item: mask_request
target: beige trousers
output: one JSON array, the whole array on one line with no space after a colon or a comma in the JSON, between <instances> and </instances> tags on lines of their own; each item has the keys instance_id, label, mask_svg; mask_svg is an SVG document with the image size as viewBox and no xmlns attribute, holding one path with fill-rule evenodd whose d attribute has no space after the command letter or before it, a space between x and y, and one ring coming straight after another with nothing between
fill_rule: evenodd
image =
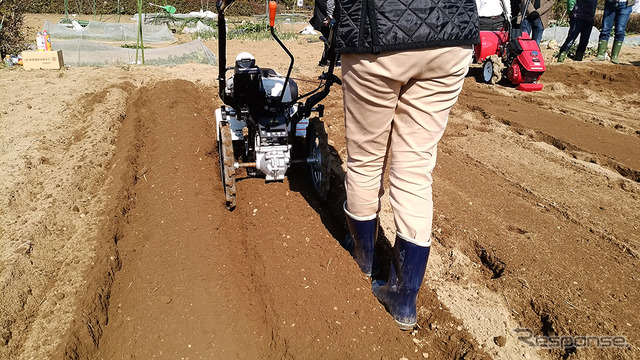
<instances>
[{"instance_id":1,"label":"beige trousers","mask_svg":"<svg viewBox=\"0 0 640 360\"><path fill-rule=\"evenodd\" d=\"M451 107L455 104L468 70L471 54L471 46L393 52L378 54L342 54L342 74L348 161L345 181L348 211L358 217L369 217L378 213L380 209L380 198L384 192L382 175L388 158L390 171L390 197L397 231L402 237L422 246L429 246L433 213L432 190L432 172L435 166L437 145L444 132Z\"/></svg>"}]
</instances>

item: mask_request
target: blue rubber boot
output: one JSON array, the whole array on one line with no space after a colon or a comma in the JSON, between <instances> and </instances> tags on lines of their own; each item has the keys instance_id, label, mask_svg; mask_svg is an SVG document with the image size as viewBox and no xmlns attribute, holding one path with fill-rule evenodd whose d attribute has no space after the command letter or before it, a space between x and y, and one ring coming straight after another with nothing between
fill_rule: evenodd
<instances>
[{"instance_id":1,"label":"blue rubber boot","mask_svg":"<svg viewBox=\"0 0 640 360\"><path fill-rule=\"evenodd\" d=\"M378 234L379 218L376 214L366 217L359 217L352 214L347 211L345 202L343 206L347 221L349 233L341 244L351 255L359 266L362 271L366 276L370 276L378 271L379 268L374 255L374 249Z\"/></svg>"},{"instance_id":2,"label":"blue rubber boot","mask_svg":"<svg viewBox=\"0 0 640 360\"><path fill-rule=\"evenodd\" d=\"M388 281L376 280L372 283L372 292L385 307L402 330L409 330L413 329L417 322L417 296L424 277L428 258L430 250L430 243L426 246L421 246L409 241L401 235L397 234L392 256Z\"/></svg>"}]
</instances>

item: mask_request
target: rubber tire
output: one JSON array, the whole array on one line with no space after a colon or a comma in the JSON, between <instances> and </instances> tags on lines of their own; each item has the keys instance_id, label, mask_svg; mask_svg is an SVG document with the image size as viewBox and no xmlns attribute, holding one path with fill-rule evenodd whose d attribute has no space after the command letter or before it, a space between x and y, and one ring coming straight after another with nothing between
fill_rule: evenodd
<instances>
[{"instance_id":1,"label":"rubber tire","mask_svg":"<svg viewBox=\"0 0 640 360\"><path fill-rule=\"evenodd\" d=\"M305 147L307 158L314 158L318 162L311 164L307 164L307 173L313 187L319 199L323 201L327 199L330 187L330 153L328 145L328 137L322 121L317 117L309 120L309 124L306 131Z\"/></svg>"},{"instance_id":2,"label":"rubber tire","mask_svg":"<svg viewBox=\"0 0 640 360\"><path fill-rule=\"evenodd\" d=\"M494 62L489 59L487 59L483 64L482 78L485 83L491 83L494 73L494 68L493 63Z\"/></svg>"}]
</instances>

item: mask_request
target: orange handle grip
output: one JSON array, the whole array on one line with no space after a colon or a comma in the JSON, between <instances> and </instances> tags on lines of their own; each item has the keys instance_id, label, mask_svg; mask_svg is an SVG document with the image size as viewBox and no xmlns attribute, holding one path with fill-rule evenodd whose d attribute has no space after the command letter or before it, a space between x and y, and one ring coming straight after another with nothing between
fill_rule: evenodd
<instances>
[{"instance_id":1,"label":"orange handle grip","mask_svg":"<svg viewBox=\"0 0 640 360\"><path fill-rule=\"evenodd\" d=\"M276 1L270 1L269 4L270 25L272 27L274 27L275 23L275 21L277 5Z\"/></svg>"}]
</instances>

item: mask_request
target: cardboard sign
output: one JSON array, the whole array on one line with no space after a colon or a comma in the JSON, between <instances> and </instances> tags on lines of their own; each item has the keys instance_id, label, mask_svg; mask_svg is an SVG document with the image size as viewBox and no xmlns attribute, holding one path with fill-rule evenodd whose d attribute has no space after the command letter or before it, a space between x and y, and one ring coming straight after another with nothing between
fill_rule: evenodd
<instances>
[{"instance_id":1,"label":"cardboard sign","mask_svg":"<svg viewBox=\"0 0 640 360\"><path fill-rule=\"evenodd\" d=\"M62 50L58 50L54 51L22 51L23 66L25 70L40 69L50 69L57 70L61 69L64 65Z\"/></svg>"}]
</instances>

